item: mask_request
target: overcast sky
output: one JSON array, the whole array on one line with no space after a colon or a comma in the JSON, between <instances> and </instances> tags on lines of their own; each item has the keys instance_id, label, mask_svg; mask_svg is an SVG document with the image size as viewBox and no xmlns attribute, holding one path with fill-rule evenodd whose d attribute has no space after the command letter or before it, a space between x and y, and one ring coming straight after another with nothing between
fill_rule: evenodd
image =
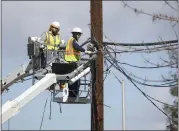
<instances>
[{"instance_id":1,"label":"overcast sky","mask_svg":"<svg viewBox=\"0 0 179 131\"><path fill-rule=\"evenodd\" d=\"M74 26L78 26L83 29L84 34L79 42L84 42L90 35L90 31L88 25L90 22L90 1L85 1L65 2L64 0L59 2L2 2L2 61L3 77L19 67L20 65L29 61L27 54L27 38L30 36L40 36L42 32L47 31L51 22L55 21L59 21L61 25L60 33L66 42L71 35L70 32ZM158 41L160 36L164 40L176 39L172 26L172 23L160 20L153 23L151 17L144 15L137 15L127 7L125 9L121 1L105 1L103 4L103 30L105 35L114 42L141 42L142 40L146 42L154 41ZM90 129L90 105L62 105L62 114L60 114L59 106L55 103L52 104L52 119L49 121L50 108L49 104L50 96L50 92L44 92L37 97L22 109L19 114L10 120L10 130L38 130L39 128L46 98L48 98L48 104L46 110L42 129L49 129L64 130L71 129L86 130ZM145 98L142 95L125 77L115 70L112 70L118 75L121 80L125 80L126 96L126 128L138 130L147 129L159 130L160 129L165 129L166 117L159 111ZM104 129L122 129L121 100L121 87L113 75L110 73L104 83L104 103L112 107L110 108L104 107L105 116L104 125ZM149 2L128 2L129 5L150 13L165 13L169 15L176 16L177 12L176 12L162 2L157 2L151 1ZM134 73L138 76L144 78L146 75L149 79L156 80L161 79L161 73L167 75L169 70L164 69L156 70L152 70L136 69L131 67L125 66L127 70ZM173 99L168 92L168 88L157 88L140 86L141 89L152 96L167 103L172 103ZM3 104L8 100L12 100L30 87L32 82L28 80L28 82L16 84L12 86L8 93L3 94ZM143 66L149 65L144 63L144 60L141 56L141 54L122 54L119 58L121 62L126 62L132 64ZM167 57L166 53L156 53L152 54L142 54L152 61L157 63L160 57ZM8 129L7 122L3 125L3 129ZM176 3L171 4L176 8ZM158 106L162 108L162 105L157 103Z\"/></svg>"}]
</instances>

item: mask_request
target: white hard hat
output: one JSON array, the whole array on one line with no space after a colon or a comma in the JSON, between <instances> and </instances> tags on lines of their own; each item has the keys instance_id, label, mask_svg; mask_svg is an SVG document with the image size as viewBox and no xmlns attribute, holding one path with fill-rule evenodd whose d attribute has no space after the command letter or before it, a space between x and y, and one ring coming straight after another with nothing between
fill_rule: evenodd
<instances>
[{"instance_id":1,"label":"white hard hat","mask_svg":"<svg viewBox=\"0 0 179 131\"><path fill-rule=\"evenodd\" d=\"M59 29L60 27L60 23L56 21L52 22L51 26L55 27Z\"/></svg>"},{"instance_id":2,"label":"white hard hat","mask_svg":"<svg viewBox=\"0 0 179 131\"><path fill-rule=\"evenodd\" d=\"M61 42L62 46L63 45L65 44L65 40L62 39Z\"/></svg>"},{"instance_id":3,"label":"white hard hat","mask_svg":"<svg viewBox=\"0 0 179 131\"><path fill-rule=\"evenodd\" d=\"M72 34L73 32L80 33L82 34L82 30L80 28L76 27L72 30Z\"/></svg>"}]
</instances>

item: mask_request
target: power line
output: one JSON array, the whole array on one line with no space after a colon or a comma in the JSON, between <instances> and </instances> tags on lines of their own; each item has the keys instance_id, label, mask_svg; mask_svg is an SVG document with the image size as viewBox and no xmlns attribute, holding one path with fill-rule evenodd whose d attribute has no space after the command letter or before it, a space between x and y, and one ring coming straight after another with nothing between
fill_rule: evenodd
<instances>
[{"instance_id":1,"label":"power line","mask_svg":"<svg viewBox=\"0 0 179 131\"><path fill-rule=\"evenodd\" d=\"M166 4L170 7L171 7L171 9L175 10L177 12L179 11L171 5L167 0L164 0ZM176 0L176 1L177 1L178 0Z\"/></svg>"},{"instance_id":2,"label":"power line","mask_svg":"<svg viewBox=\"0 0 179 131\"><path fill-rule=\"evenodd\" d=\"M129 76L124 73L126 72L122 72L124 71L117 69L119 68L115 68L118 70L126 76L128 80L132 82L135 87L147 98L155 107L165 115L171 120L175 123L177 124L177 122L176 122L171 118L162 110L154 103L150 100L144 92L132 81Z\"/></svg>"},{"instance_id":3,"label":"power line","mask_svg":"<svg viewBox=\"0 0 179 131\"><path fill-rule=\"evenodd\" d=\"M171 118L162 110L150 99L149 99L145 93L134 83L130 77L130 76L127 75L120 66L116 63L114 64L117 64L113 66L124 75L125 75L128 80L142 93L154 106L166 116L176 124L178 125L178 123ZM107 59L111 64L112 62L111 61Z\"/></svg>"},{"instance_id":4,"label":"power line","mask_svg":"<svg viewBox=\"0 0 179 131\"><path fill-rule=\"evenodd\" d=\"M153 88L153 86L158 87L166 87L177 86L176 84L175 85L171 85L173 83L177 83L175 82L177 81L170 80L173 82L167 83L169 84L171 84L167 86L166 85L168 84L166 83L164 84L156 85L144 84L150 80L146 80L145 78L145 80L141 78L131 74L133 77L140 79L144 81L144 83L141 82L136 80L133 78L132 78L134 82L135 82L142 85L148 86L152 86ZM108 54L110 58L111 56L111 59L113 59L112 62L113 60L113 64L110 65L114 65L114 63L120 63L122 63L118 61L115 59L117 58L112 58L112 57L107 48L105 48L105 49ZM149 81L152 82L156 82L156 81ZM161 82L165 82L166 81L159 81ZM115 57L116 57L116 53L115 52ZM157 83L158 82L159 82L158 80Z\"/></svg>"},{"instance_id":5,"label":"power line","mask_svg":"<svg viewBox=\"0 0 179 131\"><path fill-rule=\"evenodd\" d=\"M165 105L173 107L175 105L171 105L156 99L143 92L144 94L155 101ZM115 77L118 81L119 82L121 83L120 79L112 72Z\"/></svg>"},{"instance_id":6,"label":"power line","mask_svg":"<svg viewBox=\"0 0 179 131\"><path fill-rule=\"evenodd\" d=\"M152 48L148 48L148 46L144 46L147 47L145 49L141 49L133 48L130 46L124 46L130 48L130 50L118 50L114 52L109 51L111 52L109 53L121 53L119 54L124 53L153 53L162 51L166 51L164 50L168 51L173 50L171 51L176 50L178 50L178 47L174 47L172 46L176 46L179 44L174 44L170 45L166 47L165 48L166 44L164 47L164 45ZM117 46L115 45L114 45L115 47Z\"/></svg>"},{"instance_id":7,"label":"power line","mask_svg":"<svg viewBox=\"0 0 179 131\"><path fill-rule=\"evenodd\" d=\"M146 84L147 79L145 82L143 82L139 81L131 77L130 77L133 81L134 82L138 84L146 86L153 87L157 88L157 87L162 88L166 87L164 88L172 88L177 86L177 82L176 84L177 81L175 81L168 83L170 85L167 85L167 83L158 85ZM130 75L133 76L135 75Z\"/></svg>"},{"instance_id":8,"label":"power line","mask_svg":"<svg viewBox=\"0 0 179 131\"><path fill-rule=\"evenodd\" d=\"M134 77L144 81L145 82L153 82L157 83L155 82L164 83L160 85L170 84L178 81L177 80L177 79L163 80L153 80L145 78L146 79L144 79L132 74L133 73L128 73L132 76L134 76ZM126 70L126 72L127 72L127 71Z\"/></svg>"},{"instance_id":9,"label":"power line","mask_svg":"<svg viewBox=\"0 0 179 131\"><path fill-rule=\"evenodd\" d=\"M176 86L176 84L174 85L156 85L146 84L145 82L143 83L135 79L130 77L134 82L142 85L153 87L169 87ZM113 66L115 64L117 64L117 61L115 57L114 59L106 48L106 50L110 58L114 60L111 60L114 62L110 64L112 65L111 66ZM109 58L108 60L106 56L106 58L109 62ZM135 76L134 75L134 77L135 77Z\"/></svg>"},{"instance_id":10,"label":"power line","mask_svg":"<svg viewBox=\"0 0 179 131\"><path fill-rule=\"evenodd\" d=\"M131 67L139 68L148 69L160 68L164 67L168 67L172 65L176 65L177 63L170 64L166 65L155 66L147 67L134 65L128 63L122 62L117 61L117 63L124 64L122 65L127 65Z\"/></svg>"},{"instance_id":11,"label":"power line","mask_svg":"<svg viewBox=\"0 0 179 131\"><path fill-rule=\"evenodd\" d=\"M179 41L177 40L170 40L168 41L155 42L143 43L119 43L107 42L103 42L104 45L108 45L123 46L151 46L160 45L164 45L176 43Z\"/></svg>"}]
</instances>

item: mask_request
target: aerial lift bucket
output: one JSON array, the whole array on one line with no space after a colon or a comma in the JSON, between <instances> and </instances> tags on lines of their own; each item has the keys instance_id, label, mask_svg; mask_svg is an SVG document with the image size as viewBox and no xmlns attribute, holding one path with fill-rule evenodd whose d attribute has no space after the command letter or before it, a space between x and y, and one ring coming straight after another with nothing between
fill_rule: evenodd
<instances>
[{"instance_id":1,"label":"aerial lift bucket","mask_svg":"<svg viewBox=\"0 0 179 131\"><path fill-rule=\"evenodd\" d=\"M53 100L54 102L70 104L86 104L91 103L91 98L88 98L89 95L88 94L90 94L89 91L87 91L79 90L79 93L78 94L86 92L87 93L87 96L85 97L81 97L78 95L75 97L67 97L69 96L69 92L71 92L73 91L68 88L68 82L62 81L60 81L59 88L60 86L60 90L58 92L57 90L53 92ZM54 73L58 75L62 75L70 73L76 69L77 68L75 64L67 63L52 63L52 73ZM61 93L62 91L62 97L57 96L57 94ZM77 80L78 75L72 79L74 82L76 78ZM82 74L79 74L79 76L86 75L87 74ZM89 68L87 71L89 72Z\"/></svg>"}]
</instances>

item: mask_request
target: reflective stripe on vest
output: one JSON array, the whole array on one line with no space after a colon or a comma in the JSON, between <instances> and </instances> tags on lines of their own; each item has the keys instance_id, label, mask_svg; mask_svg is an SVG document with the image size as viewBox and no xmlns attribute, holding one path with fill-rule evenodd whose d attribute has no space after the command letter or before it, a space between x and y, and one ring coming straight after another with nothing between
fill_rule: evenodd
<instances>
[{"instance_id":1,"label":"reflective stripe on vest","mask_svg":"<svg viewBox=\"0 0 179 131\"><path fill-rule=\"evenodd\" d=\"M60 35L56 35L55 38L55 40L53 37L51 32L46 32L46 39L44 43L46 43L47 44L47 49L50 50L57 50L58 48L53 46L53 45L57 45L61 43ZM51 44L52 45L48 45L49 44L47 43Z\"/></svg>"},{"instance_id":2,"label":"reflective stripe on vest","mask_svg":"<svg viewBox=\"0 0 179 131\"><path fill-rule=\"evenodd\" d=\"M68 42L66 47L65 56L65 60L70 62L74 62L79 61L80 57L80 52L75 50L73 47L73 41L76 40L72 37L71 37Z\"/></svg>"}]
</instances>

